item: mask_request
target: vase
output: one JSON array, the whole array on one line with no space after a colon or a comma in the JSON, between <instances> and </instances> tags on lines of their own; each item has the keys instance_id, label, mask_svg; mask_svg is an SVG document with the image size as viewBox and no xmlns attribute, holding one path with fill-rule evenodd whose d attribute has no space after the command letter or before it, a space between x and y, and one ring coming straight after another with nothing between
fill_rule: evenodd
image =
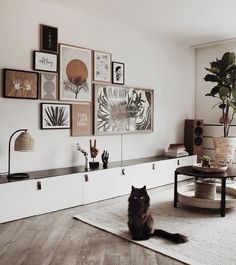
<instances>
[{"instance_id":1,"label":"vase","mask_svg":"<svg viewBox=\"0 0 236 265\"><path fill-rule=\"evenodd\" d=\"M227 164L227 165L231 164L234 160L235 151L236 147L236 138L234 137L214 137L213 140L213 142L215 150L215 159L217 163L223 164Z\"/></svg>"}]
</instances>

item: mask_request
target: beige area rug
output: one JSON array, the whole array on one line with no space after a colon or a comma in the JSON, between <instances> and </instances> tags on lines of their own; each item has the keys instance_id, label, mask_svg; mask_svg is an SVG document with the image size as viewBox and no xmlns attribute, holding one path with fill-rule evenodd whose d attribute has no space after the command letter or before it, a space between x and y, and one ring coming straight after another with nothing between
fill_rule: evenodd
<instances>
[{"instance_id":1,"label":"beige area rug","mask_svg":"<svg viewBox=\"0 0 236 265\"><path fill-rule=\"evenodd\" d=\"M189 207L185 207L173 208L173 191L167 191L162 191L157 194L151 194L151 211L155 220L156 228L160 228L172 232L177 232L182 233L188 236L189 242L182 244L173 244L163 239L154 237L146 241L134 241L138 244L188 264L227 265L236 265L236 209L226 210L226 217L220 217L219 212L215 210L211 210ZM127 202L125 202L79 214L73 217L79 220L128 240L132 241L129 235L127 227Z\"/></svg>"}]
</instances>

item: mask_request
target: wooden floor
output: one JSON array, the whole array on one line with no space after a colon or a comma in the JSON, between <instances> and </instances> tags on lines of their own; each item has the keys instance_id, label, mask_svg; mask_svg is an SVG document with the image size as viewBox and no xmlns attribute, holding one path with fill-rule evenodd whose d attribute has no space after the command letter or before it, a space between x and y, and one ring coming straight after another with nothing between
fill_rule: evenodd
<instances>
[{"instance_id":1,"label":"wooden floor","mask_svg":"<svg viewBox=\"0 0 236 265\"><path fill-rule=\"evenodd\" d=\"M180 265L185 263L179 262L162 255L110 234L73 219L73 215L124 200L128 201L126 196L88 205L73 208L20 220L2 224L0 224L0 265L94 265Z\"/></svg>"}]
</instances>

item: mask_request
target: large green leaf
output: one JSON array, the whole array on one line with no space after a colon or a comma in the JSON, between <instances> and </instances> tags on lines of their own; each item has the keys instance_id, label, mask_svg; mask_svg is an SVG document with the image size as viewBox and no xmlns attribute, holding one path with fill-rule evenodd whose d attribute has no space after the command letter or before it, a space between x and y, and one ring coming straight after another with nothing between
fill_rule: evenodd
<instances>
[{"instance_id":1,"label":"large green leaf","mask_svg":"<svg viewBox=\"0 0 236 265\"><path fill-rule=\"evenodd\" d=\"M219 91L220 88L217 84L217 86L213 87L210 93L209 93L204 96L213 96L214 97L217 93L218 95Z\"/></svg>"},{"instance_id":2,"label":"large green leaf","mask_svg":"<svg viewBox=\"0 0 236 265\"><path fill-rule=\"evenodd\" d=\"M230 89L227 87L221 86L219 89L219 94L220 98L224 98L228 96L230 93Z\"/></svg>"},{"instance_id":3,"label":"large green leaf","mask_svg":"<svg viewBox=\"0 0 236 265\"><path fill-rule=\"evenodd\" d=\"M222 67L226 70L228 66L232 65L235 61L235 54L232 52L226 52L222 57Z\"/></svg>"},{"instance_id":4,"label":"large green leaf","mask_svg":"<svg viewBox=\"0 0 236 265\"><path fill-rule=\"evenodd\" d=\"M204 78L205 81L215 82L219 82L220 80L220 78L219 77L215 75L207 74Z\"/></svg>"},{"instance_id":5,"label":"large green leaf","mask_svg":"<svg viewBox=\"0 0 236 265\"><path fill-rule=\"evenodd\" d=\"M213 67L209 68L205 68L206 70L218 76L219 76L219 75L221 71L219 70L221 69L216 67Z\"/></svg>"}]
</instances>

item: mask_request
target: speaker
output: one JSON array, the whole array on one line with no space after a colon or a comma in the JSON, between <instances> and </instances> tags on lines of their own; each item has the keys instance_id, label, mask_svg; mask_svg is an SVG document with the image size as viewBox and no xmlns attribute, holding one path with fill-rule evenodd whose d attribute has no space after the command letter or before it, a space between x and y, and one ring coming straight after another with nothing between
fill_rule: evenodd
<instances>
[{"instance_id":1,"label":"speaker","mask_svg":"<svg viewBox=\"0 0 236 265\"><path fill-rule=\"evenodd\" d=\"M197 159L199 163L200 161L200 160L203 155L203 120L195 119L197 120L190 119L186 119L185 121L184 138L184 142L186 150L190 155L197 155Z\"/></svg>"}]
</instances>

